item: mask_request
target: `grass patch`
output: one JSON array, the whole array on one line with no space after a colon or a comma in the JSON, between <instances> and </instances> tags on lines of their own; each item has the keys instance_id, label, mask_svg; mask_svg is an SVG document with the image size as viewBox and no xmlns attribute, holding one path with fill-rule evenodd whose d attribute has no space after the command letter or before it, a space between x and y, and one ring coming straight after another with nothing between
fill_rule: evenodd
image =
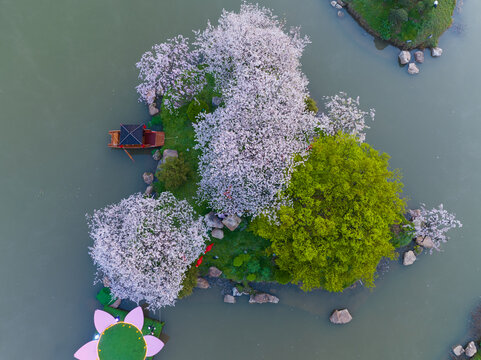
<instances>
[{"instance_id":1,"label":"grass patch","mask_svg":"<svg viewBox=\"0 0 481 360\"><path fill-rule=\"evenodd\" d=\"M429 47L437 46L439 37L450 27L455 6L457 0L439 0L439 5L434 9L432 0L344 0L348 3L349 8L361 17L360 22L368 31L376 33L379 37L396 45L407 49Z\"/></svg>"},{"instance_id":2,"label":"grass patch","mask_svg":"<svg viewBox=\"0 0 481 360\"><path fill-rule=\"evenodd\" d=\"M222 276L237 282L247 284L247 282L261 282L274 281L278 271L270 251L270 241L260 237L251 232L247 229L248 221L244 219L237 230L231 232L224 227L224 239L214 239L215 244L212 250L204 255L203 263L199 266L200 274L207 275L209 266L215 266L223 272Z\"/></svg>"},{"instance_id":3,"label":"grass patch","mask_svg":"<svg viewBox=\"0 0 481 360\"><path fill-rule=\"evenodd\" d=\"M197 184L200 179L198 173L198 161L199 151L194 149L195 144L195 133L191 121L188 116L188 110L191 103L197 100L193 101L185 104L173 113L162 107L160 115L153 117L149 125L151 127L162 127L165 134L165 143L163 149L170 149L177 150L191 171L186 182L177 188L170 191L179 199L186 199L194 208L198 213L202 215L206 214L209 210L206 204L198 204L195 200L195 196L197 192ZM208 75L206 87L196 97L196 99L206 104L211 104L213 96L221 96L214 90L214 79ZM154 185L156 192L161 192L165 190L161 182L156 182Z\"/></svg>"}]
</instances>

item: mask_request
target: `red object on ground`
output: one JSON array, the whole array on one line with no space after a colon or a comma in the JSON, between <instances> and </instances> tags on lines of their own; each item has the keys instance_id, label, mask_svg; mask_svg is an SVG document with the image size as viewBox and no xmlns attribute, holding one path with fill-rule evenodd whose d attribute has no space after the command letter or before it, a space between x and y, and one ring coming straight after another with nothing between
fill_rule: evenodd
<instances>
[{"instance_id":1,"label":"red object on ground","mask_svg":"<svg viewBox=\"0 0 481 360\"><path fill-rule=\"evenodd\" d=\"M123 148L123 145L118 146L121 148Z\"/></svg>"},{"instance_id":2,"label":"red object on ground","mask_svg":"<svg viewBox=\"0 0 481 360\"><path fill-rule=\"evenodd\" d=\"M144 148L145 148L145 144L142 144L141 147Z\"/></svg>"},{"instance_id":3,"label":"red object on ground","mask_svg":"<svg viewBox=\"0 0 481 360\"><path fill-rule=\"evenodd\" d=\"M146 125L144 123L143 128L146 129Z\"/></svg>"},{"instance_id":4,"label":"red object on ground","mask_svg":"<svg viewBox=\"0 0 481 360\"><path fill-rule=\"evenodd\" d=\"M196 263L196 267L197 267L202 263L203 257L202 255L197 261Z\"/></svg>"},{"instance_id":5,"label":"red object on ground","mask_svg":"<svg viewBox=\"0 0 481 360\"><path fill-rule=\"evenodd\" d=\"M214 243L213 243L209 245L208 245L205 251L205 253L206 253L212 250L212 249L214 245Z\"/></svg>"}]
</instances>

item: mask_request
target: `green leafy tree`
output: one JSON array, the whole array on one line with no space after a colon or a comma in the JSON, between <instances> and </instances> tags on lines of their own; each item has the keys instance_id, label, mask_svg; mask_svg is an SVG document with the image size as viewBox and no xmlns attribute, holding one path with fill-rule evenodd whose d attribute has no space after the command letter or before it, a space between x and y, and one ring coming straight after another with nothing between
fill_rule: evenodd
<instances>
[{"instance_id":1,"label":"green leafy tree","mask_svg":"<svg viewBox=\"0 0 481 360\"><path fill-rule=\"evenodd\" d=\"M266 218L257 218L252 224L252 228L257 234L270 240L272 249L276 256L276 262L281 271L290 273L293 283L301 283L301 289L306 290L322 287L330 291L340 291L360 279L368 286L373 286L377 264L383 257L394 258L394 248L390 241L392 234L390 230L391 226L400 223L405 209L405 201L400 196L402 188L399 172L388 170L388 154L381 154L365 143L360 144L354 137L339 133L337 136L324 136L314 141L308 160L296 168L285 194L292 200L291 206L282 206L278 212L278 223L272 223Z\"/></svg>"},{"instance_id":2,"label":"green leafy tree","mask_svg":"<svg viewBox=\"0 0 481 360\"><path fill-rule=\"evenodd\" d=\"M156 175L160 182L164 183L164 188L169 191L173 190L181 186L186 182L191 171L190 167L185 162L182 156L177 158L173 157L168 157L162 165Z\"/></svg>"}]
</instances>

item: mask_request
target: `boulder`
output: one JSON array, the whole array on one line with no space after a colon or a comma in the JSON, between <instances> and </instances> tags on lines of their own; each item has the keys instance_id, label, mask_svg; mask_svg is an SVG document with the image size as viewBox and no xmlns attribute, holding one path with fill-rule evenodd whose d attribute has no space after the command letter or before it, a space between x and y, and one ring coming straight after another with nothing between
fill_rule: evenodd
<instances>
[{"instance_id":1,"label":"boulder","mask_svg":"<svg viewBox=\"0 0 481 360\"><path fill-rule=\"evenodd\" d=\"M265 293L258 293L254 295L251 295L249 301L250 304L255 303L259 304L268 303L278 303L279 301L279 299L275 296Z\"/></svg>"},{"instance_id":2,"label":"boulder","mask_svg":"<svg viewBox=\"0 0 481 360\"><path fill-rule=\"evenodd\" d=\"M222 271L217 268L212 266L212 267L209 268L208 276L211 277L217 278L221 276L222 272Z\"/></svg>"},{"instance_id":3,"label":"boulder","mask_svg":"<svg viewBox=\"0 0 481 360\"><path fill-rule=\"evenodd\" d=\"M400 64L403 65L404 65L410 62L411 58L411 55L409 51L401 51L398 56Z\"/></svg>"},{"instance_id":4,"label":"boulder","mask_svg":"<svg viewBox=\"0 0 481 360\"><path fill-rule=\"evenodd\" d=\"M222 222L219 218L220 217L216 216L214 212L211 212L206 215L205 216L205 221L207 226L211 228L215 228L222 229L224 226Z\"/></svg>"},{"instance_id":5,"label":"boulder","mask_svg":"<svg viewBox=\"0 0 481 360\"><path fill-rule=\"evenodd\" d=\"M241 219L236 215L229 215L229 216L222 220L222 222L229 230L234 231L239 225L241 221Z\"/></svg>"},{"instance_id":6,"label":"boulder","mask_svg":"<svg viewBox=\"0 0 481 360\"><path fill-rule=\"evenodd\" d=\"M342 7L340 4L336 3L335 8L339 10L343 8Z\"/></svg>"},{"instance_id":7,"label":"boulder","mask_svg":"<svg viewBox=\"0 0 481 360\"><path fill-rule=\"evenodd\" d=\"M339 310L335 310L332 314L329 319L331 323L336 324L345 324L349 323L352 319L352 317L348 310L349 309L343 309Z\"/></svg>"},{"instance_id":8,"label":"boulder","mask_svg":"<svg viewBox=\"0 0 481 360\"><path fill-rule=\"evenodd\" d=\"M407 266L411 265L416 261L416 257L415 253L411 250L407 252L404 255L403 261L403 265Z\"/></svg>"},{"instance_id":9,"label":"boulder","mask_svg":"<svg viewBox=\"0 0 481 360\"><path fill-rule=\"evenodd\" d=\"M144 172L142 176L145 183L148 185L152 184L152 183L154 179L154 175L152 173L148 172Z\"/></svg>"},{"instance_id":10,"label":"boulder","mask_svg":"<svg viewBox=\"0 0 481 360\"><path fill-rule=\"evenodd\" d=\"M465 349L465 355L470 358L474 356L477 352L477 349L475 344L474 341L469 342L469 343Z\"/></svg>"},{"instance_id":11,"label":"boulder","mask_svg":"<svg viewBox=\"0 0 481 360\"><path fill-rule=\"evenodd\" d=\"M218 107L222 102L224 100L220 97L213 97L212 100L212 104L214 107Z\"/></svg>"},{"instance_id":12,"label":"boulder","mask_svg":"<svg viewBox=\"0 0 481 360\"><path fill-rule=\"evenodd\" d=\"M151 185L147 186L147 187L144 193L145 196L151 196L154 190L153 186Z\"/></svg>"},{"instance_id":13,"label":"boulder","mask_svg":"<svg viewBox=\"0 0 481 360\"><path fill-rule=\"evenodd\" d=\"M239 292L239 291L235 286L232 290L232 295L236 297L238 297L244 295L249 295L249 293L245 292Z\"/></svg>"},{"instance_id":14,"label":"boulder","mask_svg":"<svg viewBox=\"0 0 481 360\"><path fill-rule=\"evenodd\" d=\"M178 158L178 154L177 150L165 149L163 152L162 162L165 162L166 159L170 157L173 157Z\"/></svg>"},{"instance_id":15,"label":"boulder","mask_svg":"<svg viewBox=\"0 0 481 360\"><path fill-rule=\"evenodd\" d=\"M334 0L330 2L331 6L334 7L337 5L337 1L334 1Z\"/></svg>"},{"instance_id":16,"label":"boulder","mask_svg":"<svg viewBox=\"0 0 481 360\"><path fill-rule=\"evenodd\" d=\"M219 239L223 239L224 235L224 234L223 230L216 228L214 228L211 233L212 237Z\"/></svg>"},{"instance_id":17,"label":"boulder","mask_svg":"<svg viewBox=\"0 0 481 360\"><path fill-rule=\"evenodd\" d=\"M435 48L431 48L431 56L434 57L440 57L442 55L443 51L443 49L438 47L433 47Z\"/></svg>"},{"instance_id":18,"label":"boulder","mask_svg":"<svg viewBox=\"0 0 481 360\"><path fill-rule=\"evenodd\" d=\"M210 287L209 282L205 279L201 277L198 277L196 287L202 289L206 289Z\"/></svg>"},{"instance_id":19,"label":"boulder","mask_svg":"<svg viewBox=\"0 0 481 360\"><path fill-rule=\"evenodd\" d=\"M464 348L460 345L458 345L452 348L454 349L452 349L453 353L457 356L461 356L464 352Z\"/></svg>"},{"instance_id":20,"label":"boulder","mask_svg":"<svg viewBox=\"0 0 481 360\"><path fill-rule=\"evenodd\" d=\"M161 154L160 150L158 148L152 155L152 156L155 161L159 161L160 160L162 155Z\"/></svg>"},{"instance_id":21,"label":"boulder","mask_svg":"<svg viewBox=\"0 0 481 360\"><path fill-rule=\"evenodd\" d=\"M410 63L408 67L408 73L412 75L417 74L419 73L419 69L415 63Z\"/></svg>"},{"instance_id":22,"label":"boulder","mask_svg":"<svg viewBox=\"0 0 481 360\"><path fill-rule=\"evenodd\" d=\"M344 11L343 13L340 9L337 13L337 16L341 18L344 17Z\"/></svg>"},{"instance_id":23,"label":"boulder","mask_svg":"<svg viewBox=\"0 0 481 360\"><path fill-rule=\"evenodd\" d=\"M154 103L150 104L149 105L149 114L150 116L154 116L158 114L160 112L159 110Z\"/></svg>"},{"instance_id":24,"label":"boulder","mask_svg":"<svg viewBox=\"0 0 481 360\"><path fill-rule=\"evenodd\" d=\"M424 61L424 52L422 51L416 51L414 54L415 61L419 63L423 63Z\"/></svg>"},{"instance_id":25,"label":"boulder","mask_svg":"<svg viewBox=\"0 0 481 360\"><path fill-rule=\"evenodd\" d=\"M233 304L236 303L236 300L234 296L227 294L224 297L224 302L227 303Z\"/></svg>"},{"instance_id":26,"label":"boulder","mask_svg":"<svg viewBox=\"0 0 481 360\"><path fill-rule=\"evenodd\" d=\"M115 302L110 305L109 306L116 309L117 308L120 306L122 300L119 298L118 298L114 301Z\"/></svg>"},{"instance_id":27,"label":"boulder","mask_svg":"<svg viewBox=\"0 0 481 360\"><path fill-rule=\"evenodd\" d=\"M431 238L432 237L426 236L418 236L416 239L416 243L421 246L425 248L430 249L434 248L434 243Z\"/></svg>"}]
</instances>

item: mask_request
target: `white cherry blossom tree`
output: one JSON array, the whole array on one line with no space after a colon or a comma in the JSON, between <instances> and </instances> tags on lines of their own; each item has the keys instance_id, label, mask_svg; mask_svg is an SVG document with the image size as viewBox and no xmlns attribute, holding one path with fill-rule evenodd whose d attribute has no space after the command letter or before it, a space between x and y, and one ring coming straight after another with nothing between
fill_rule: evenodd
<instances>
[{"instance_id":1,"label":"white cherry blossom tree","mask_svg":"<svg viewBox=\"0 0 481 360\"><path fill-rule=\"evenodd\" d=\"M201 177L199 184L199 199L208 201L212 208L223 213L239 213L256 216L277 205L279 192L285 188L295 163L295 154L306 155L309 142L318 126L318 119L305 109L305 100L308 95L306 78L300 70L300 58L308 39L300 36L298 28L286 32L282 23L266 9L256 5L242 4L239 14L223 11L217 27L208 24L206 31L197 33L196 44L206 66L206 70L215 77L217 86L223 95L225 105L210 114L203 114L195 126L197 147L200 151L199 170Z\"/></svg>"},{"instance_id":2,"label":"white cherry blossom tree","mask_svg":"<svg viewBox=\"0 0 481 360\"><path fill-rule=\"evenodd\" d=\"M136 65L139 70L139 78L143 81L136 88L140 96L139 100L151 105L158 98L163 98L163 104L170 109L177 108L190 99L204 87L205 83L204 72L199 69L198 64L198 52L190 50L188 39L178 34L178 36L168 40L160 44L154 45L151 50L143 54L140 60Z\"/></svg>"},{"instance_id":3,"label":"white cherry blossom tree","mask_svg":"<svg viewBox=\"0 0 481 360\"><path fill-rule=\"evenodd\" d=\"M368 127L365 121L368 116L374 121L375 114L375 110L370 108L369 112L364 111L359 108L360 104L359 97L355 99L348 97L345 92L341 92L333 96L328 96L324 97L327 113L322 113L320 116L321 130L327 135L332 136L340 132L356 136L360 142L365 142L365 130L370 128Z\"/></svg>"},{"instance_id":4,"label":"white cherry blossom tree","mask_svg":"<svg viewBox=\"0 0 481 360\"><path fill-rule=\"evenodd\" d=\"M185 200L179 201L170 192L162 192L156 200L137 193L117 203L95 211L92 216L87 216L90 230L90 236L94 242L89 252L98 269L97 276L99 280L105 276L109 280L112 293L119 298L127 298L137 303L143 299L154 309L169 305L174 305L187 269L200 255L208 238L207 229L202 218L197 218L192 208Z\"/></svg>"}]
</instances>

